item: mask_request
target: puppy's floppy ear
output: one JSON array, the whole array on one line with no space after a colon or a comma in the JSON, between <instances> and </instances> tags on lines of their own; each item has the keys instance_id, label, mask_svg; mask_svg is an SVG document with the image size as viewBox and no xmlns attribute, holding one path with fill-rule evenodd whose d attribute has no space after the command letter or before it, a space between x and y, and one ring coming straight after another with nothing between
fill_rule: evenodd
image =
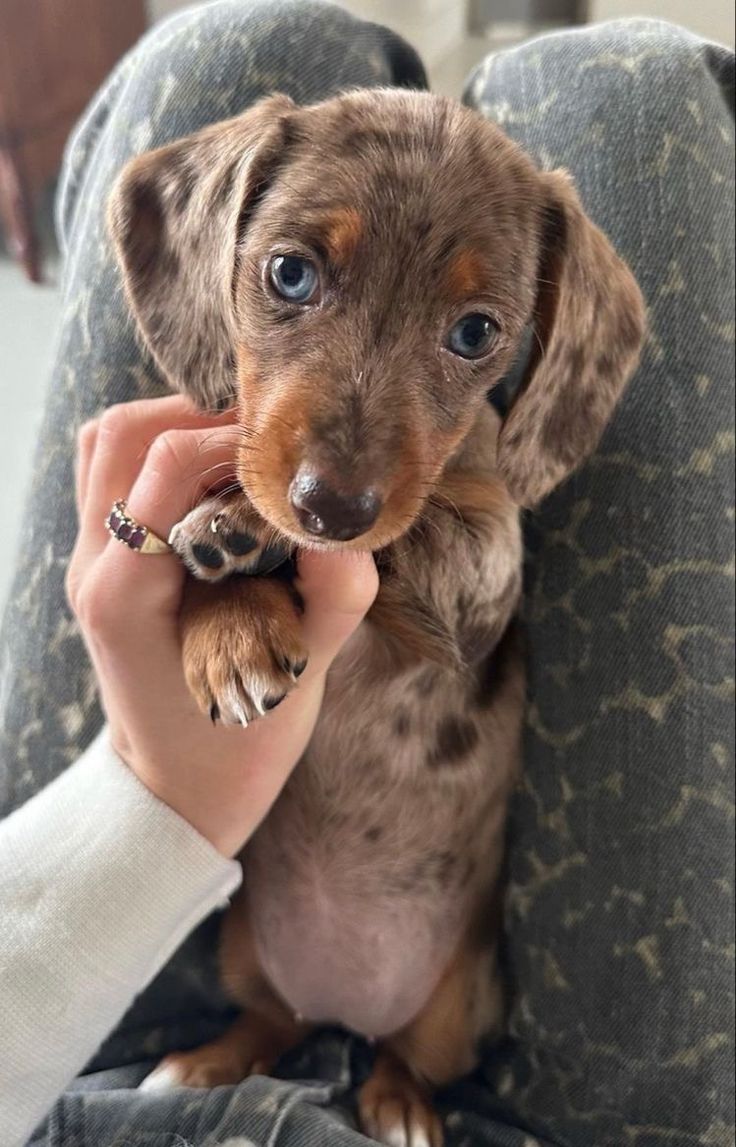
<instances>
[{"instance_id":1,"label":"puppy's floppy ear","mask_svg":"<svg viewBox=\"0 0 736 1147\"><path fill-rule=\"evenodd\" d=\"M237 243L248 216L284 156L289 114L296 107L287 96L268 97L239 117L208 127L194 135L132 159L118 177L109 202L109 225L123 273L126 295L148 348L168 381L204 407L225 406L232 399L235 382L233 286Z\"/></svg>"},{"instance_id":2,"label":"puppy's floppy ear","mask_svg":"<svg viewBox=\"0 0 736 1147\"><path fill-rule=\"evenodd\" d=\"M533 320L536 335L532 360L503 427L499 440L498 467L516 503L530 507L546 495L594 449L620 394L638 362L645 331L645 308L636 280L599 229L586 216L569 177L562 171L540 175L548 196L542 224L542 253L538 273L538 296Z\"/></svg>"}]
</instances>

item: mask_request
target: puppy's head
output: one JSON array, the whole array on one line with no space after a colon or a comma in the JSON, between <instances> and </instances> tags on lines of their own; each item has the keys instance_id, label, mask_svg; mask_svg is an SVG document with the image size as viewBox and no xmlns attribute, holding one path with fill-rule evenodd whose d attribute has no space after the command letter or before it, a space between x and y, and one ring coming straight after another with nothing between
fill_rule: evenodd
<instances>
[{"instance_id":1,"label":"puppy's head","mask_svg":"<svg viewBox=\"0 0 736 1147\"><path fill-rule=\"evenodd\" d=\"M238 477L263 518L299 543L333 542L377 549L408 529L474 420L487 392L509 370L528 324L535 330L535 355L500 435L497 466L519 505L537 502L594 447L623 385L636 363L643 334L643 306L636 283L603 236L586 217L565 174L540 174L515 144L475 113L436 96L396 91L363 91L300 109L284 96L271 97L239 117L131 161L117 182L111 201L111 225L128 296L144 338L167 379L204 406L238 404L245 430Z\"/></svg>"}]
</instances>

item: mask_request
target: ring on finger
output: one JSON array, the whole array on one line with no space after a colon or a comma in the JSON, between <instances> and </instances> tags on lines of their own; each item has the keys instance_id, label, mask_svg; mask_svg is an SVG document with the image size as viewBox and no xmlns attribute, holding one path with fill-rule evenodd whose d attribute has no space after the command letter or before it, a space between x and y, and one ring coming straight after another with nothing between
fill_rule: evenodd
<instances>
[{"instance_id":1,"label":"ring on finger","mask_svg":"<svg viewBox=\"0 0 736 1147\"><path fill-rule=\"evenodd\" d=\"M158 555L172 553L172 547L147 526L138 522L127 513L127 504L125 500L117 499L104 523L112 536L133 551L146 555Z\"/></svg>"}]
</instances>

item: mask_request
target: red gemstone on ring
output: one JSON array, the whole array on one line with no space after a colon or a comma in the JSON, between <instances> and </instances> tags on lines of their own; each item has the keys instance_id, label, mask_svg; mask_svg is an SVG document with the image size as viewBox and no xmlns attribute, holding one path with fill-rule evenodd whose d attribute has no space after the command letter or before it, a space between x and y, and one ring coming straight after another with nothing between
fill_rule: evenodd
<instances>
[{"instance_id":1,"label":"red gemstone on ring","mask_svg":"<svg viewBox=\"0 0 736 1147\"><path fill-rule=\"evenodd\" d=\"M116 509L109 515L108 523L111 530L116 534L123 524L124 520L121 514Z\"/></svg>"},{"instance_id":2,"label":"red gemstone on ring","mask_svg":"<svg viewBox=\"0 0 736 1147\"><path fill-rule=\"evenodd\" d=\"M135 531L133 525L129 523L125 523L120 526L116 532L117 537L125 542L129 542L132 536Z\"/></svg>"},{"instance_id":3,"label":"red gemstone on ring","mask_svg":"<svg viewBox=\"0 0 736 1147\"><path fill-rule=\"evenodd\" d=\"M128 543L131 548L140 549L142 546L145 540L147 532L145 527L136 527L133 531L128 539Z\"/></svg>"}]
</instances>

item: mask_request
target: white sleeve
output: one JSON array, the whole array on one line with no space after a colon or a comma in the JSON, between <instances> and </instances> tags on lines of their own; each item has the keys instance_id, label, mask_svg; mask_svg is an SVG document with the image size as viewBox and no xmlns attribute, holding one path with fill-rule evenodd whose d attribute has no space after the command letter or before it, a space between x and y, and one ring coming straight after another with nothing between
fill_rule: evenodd
<instances>
[{"instance_id":1,"label":"white sleeve","mask_svg":"<svg viewBox=\"0 0 736 1147\"><path fill-rule=\"evenodd\" d=\"M3 1147L21 1147L64 1088L83 1067L138 994L147 985L190 931L215 908L224 905L241 881L240 864L224 857L180 816L154 796L116 756L104 731L77 762L0 825L0 1128Z\"/></svg>"}]
</instances>

